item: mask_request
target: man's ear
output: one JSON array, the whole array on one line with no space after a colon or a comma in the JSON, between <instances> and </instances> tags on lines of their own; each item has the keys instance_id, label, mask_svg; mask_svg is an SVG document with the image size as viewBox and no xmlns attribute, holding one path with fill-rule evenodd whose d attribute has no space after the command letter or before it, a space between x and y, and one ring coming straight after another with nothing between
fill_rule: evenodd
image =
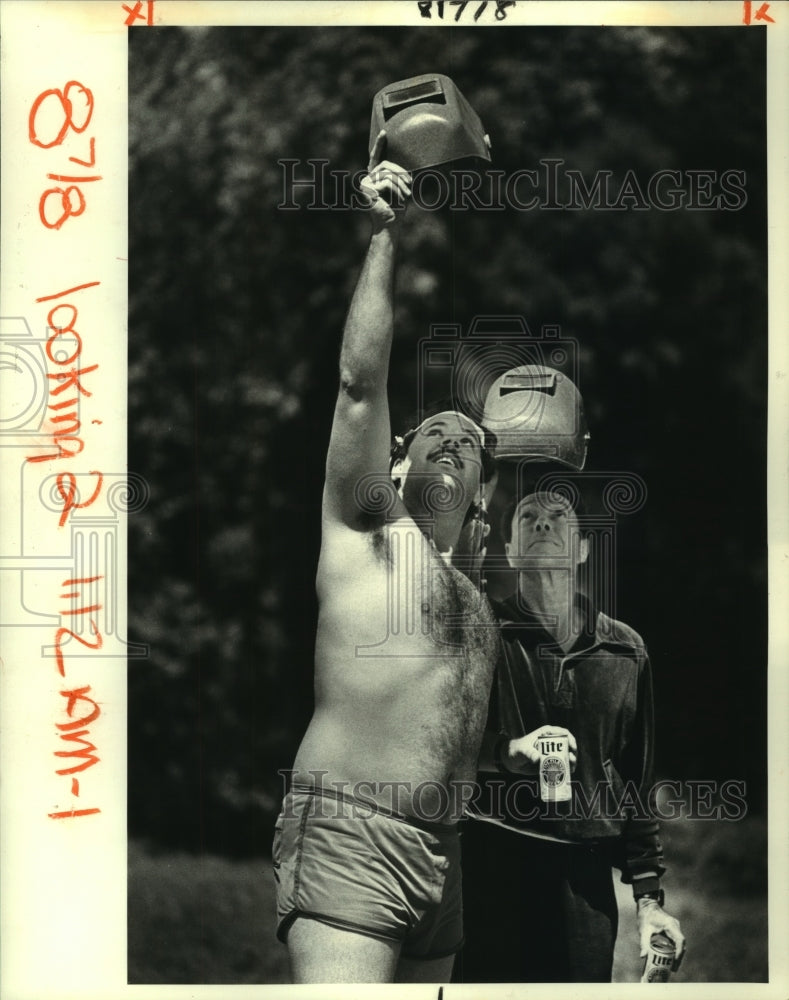
<instances>
[{"instance_id":1,"label":"man's ear","mask_svg":"<svg viewBox=\"0 0 789 1000\"><path fill-rule=\"evenodd\" d=\"M579 538L577 564L580 565L586 563L589 555L589 547L588 538L583 536Z\"/></svg>"}]
</instances>

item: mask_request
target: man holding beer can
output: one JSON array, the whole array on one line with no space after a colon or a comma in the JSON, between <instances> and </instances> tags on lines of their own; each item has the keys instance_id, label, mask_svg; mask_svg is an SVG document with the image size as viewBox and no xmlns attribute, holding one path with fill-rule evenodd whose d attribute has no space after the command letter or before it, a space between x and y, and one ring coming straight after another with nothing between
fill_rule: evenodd
<instances>
[{"instance_id":1,"label":"man holding beer can","mask_svg":"<svg viewBox=\"0 0 789 1000\"><path fill-rule=\"evenodd\" d=\"M488 726L480 759L480 795L462 834L466 939L456 978L465 982L611 982L618 918L612 868L620 868L623 881L633 886L642 957L647 958L653 938L664 948L644 972L654 978L678 967L686 945L678 921L664 910L660 878L665 869L658 825L646 806L653 779L653 716L651 668L643 640L633 629L598 610L579 577L590 551L576 472L584 465L587 437L579 394L568 377L531 365L499 379L507 392L490 391L484 419L497 430L500 482L509 498L501 518L502 548L517 581L515 594L492 606L500 622L504 655L494 680ZM507 489L507 461L519 463ZM571 786L566 750L575 751ZM513 411L500 419L499 399ZM517 411L513 387L523 394ZM669 964L665 946L674 950ZM518 425L518 411L528 416Z\"/></svg>"},{"instance_id":2,"label":"man holding beer can","mask_svg":"<svg viewBox=\"0 0 789 1000\"><path fill-rule=\"evenodd\" d=\"M642 975L641 982L668 982L676 962L676 953L673 941L664 933L656 933L651 935Z\"/></svg>"}]
</instances>

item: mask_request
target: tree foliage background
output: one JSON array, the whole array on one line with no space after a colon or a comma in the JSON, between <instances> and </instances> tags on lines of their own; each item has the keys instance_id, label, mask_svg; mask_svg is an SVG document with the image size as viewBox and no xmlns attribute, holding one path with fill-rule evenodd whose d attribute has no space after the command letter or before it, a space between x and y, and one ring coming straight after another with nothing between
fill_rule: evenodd
<instances>
[{"instance_id":1,"label":"tree foliage background","mask_svg":"<svg viewBox=\"0 0 789 1000\"><path fill-rule=\"evenodd\" d=\"M397 424L415 409L418 343L436 322L468 324L476 315L522 314L533 330L554 322L581 345L580 381L592 434L590 468L634 471L648 484L647 505L619 526L616 613L645 635L655 668L659 773L672 779L745 779L751 812L765 806L766 652L766 256L765 45L763 29L458 28L426 25L411 29L295 28L132 29L129 33L129 166L130 198L129 463L151 486L151 503L129 520L129 607L132 639L149 644L149 657L129 662L129 832L159 845L253 854L267 850L281 787L276 770L289 767L310 714L320 500L343 320L365 248L368 223L358 212L306 209L310 191L296 189L297 210L284 211L282 159L329 161L328 170L354 172L365 165L372 96L384 85L425 71L452 76L491 132L495 168L511 173L556 157L591 179L599 169L646 180L658 170L743 170L748 203L737 210L410 211L398 279L397 330L390 377L393 419Z\"/></svg>"}]
</instances>

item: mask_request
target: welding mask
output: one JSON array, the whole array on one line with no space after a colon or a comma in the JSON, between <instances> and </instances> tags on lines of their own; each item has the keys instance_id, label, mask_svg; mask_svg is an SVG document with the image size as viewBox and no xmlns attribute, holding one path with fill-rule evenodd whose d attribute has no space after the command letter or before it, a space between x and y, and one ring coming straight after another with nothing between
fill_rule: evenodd
<instances>
[{"instance_id":1,"label":"welding mask","mask_svg":"<svg viewBox=\"0 0 789 1000\"><path fill-rule=\"evenodd\" d=\"M480 159L490 161L490 141L478 116L449 77L441 74L424 74L390 84L376 94L373 101L369 146L371 151L380 131L385 128L387 135L385 158L412 172L417 170L441 165L452 161Z\"/></svg>"},{"instance_id":2,"label":"welding mask","mask_svg":"<svg viewBox=\"0 0 789 1000\"><path fill-rule=\"evenodd\" d=\"M581 396L571 379L552 368L534 365L526 365L509 370L497 378L487 394L482 424L496 435L497 442L495 454L497 460L553 461L579 471L584 468L589 438Z\"/></svg>"}]
</instances>

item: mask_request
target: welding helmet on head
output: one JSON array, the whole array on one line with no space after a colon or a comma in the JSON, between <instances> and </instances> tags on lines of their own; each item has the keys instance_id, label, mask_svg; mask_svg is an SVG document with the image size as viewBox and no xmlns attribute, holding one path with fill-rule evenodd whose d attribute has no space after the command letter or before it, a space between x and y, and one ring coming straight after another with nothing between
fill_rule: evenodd
<instances>
[{"instance_id":1,"label":"welding helmet on head","mask_svg":"<svg viewBox=\"0 0 789 1000\"><path fill-rule=\"evenodd\" d=\"M487 394L482 422L497 437L496 460L554 461L576 470L583 470L590 436L586 424L581 395L571 379L552 368L536 365L526 365L509 370L496 379Z\"/></svg>"},{"instance_id":2,"label":"welding helmet on head","mask_svg":"<svg viewBox=\"0 0 789 1000\"><path fill-rule=\"evenodd\" d=\"M369 146L371 151L380 131L385 128L387 135L385 158L411 171L436 166L455 160L475 157L490 161L490 143L480 119L449 77L441 74L423 74L387 85L376 94L373 101Z\"/></svg>"}]
</instances>

